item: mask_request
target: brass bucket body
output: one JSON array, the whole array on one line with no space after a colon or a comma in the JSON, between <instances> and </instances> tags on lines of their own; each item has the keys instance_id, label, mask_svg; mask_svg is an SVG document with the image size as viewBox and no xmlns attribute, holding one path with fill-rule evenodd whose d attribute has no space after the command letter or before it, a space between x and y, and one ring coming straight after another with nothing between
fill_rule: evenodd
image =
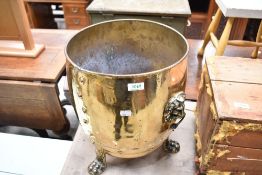
<instances>
[{"instance_id":1,"label":"brass bucket body","mask_svg":"<svg viewBox=\"0 0 262 175\"><path fill-rule=\"evenodd\" d=\"M180 91L184 92L187 72L187 62L188 44L184 37L172 28L162 24L145 20L114 20L93 25L82 30L73 37L68 43L66 48L67 64L67 73L70 92L72 93L74 106L80 122L84 130L95 144L97 150L117 157L126 158L131 158L143 156L151 152L160 146L168 137L171 131L170 126L176 122L176 120L166 120L164 116L166 106L170 98Z\"/></svg>"}]
</instances>

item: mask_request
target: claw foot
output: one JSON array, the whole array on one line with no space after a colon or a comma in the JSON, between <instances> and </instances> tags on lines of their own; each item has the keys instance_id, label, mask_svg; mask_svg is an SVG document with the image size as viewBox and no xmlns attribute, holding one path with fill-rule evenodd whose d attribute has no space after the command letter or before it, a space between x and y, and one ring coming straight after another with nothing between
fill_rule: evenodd
<instances>
[{"instance_id":1,"label":"claw foot","mask_svg":"<svg viewBox=\"0 0 262 175\"><path fill-rule=\"evenodd\" d=\"M180 144L176 141L167 139L164 143L163 146L164 150L169 153L176 153L180 151Z\"/></svg>"},{"instance_id":2,"label":"claw foot","mask_svg":"<svg viewBox=\"0 0 262 175\"><path fill-rule=\"evenodd\" d=\"M102 162L96 159L96 160L93 161L88 167L88 173L91 175L99 175L103 173L106 167L105 163Z\"/></svg>"}]
</instances>

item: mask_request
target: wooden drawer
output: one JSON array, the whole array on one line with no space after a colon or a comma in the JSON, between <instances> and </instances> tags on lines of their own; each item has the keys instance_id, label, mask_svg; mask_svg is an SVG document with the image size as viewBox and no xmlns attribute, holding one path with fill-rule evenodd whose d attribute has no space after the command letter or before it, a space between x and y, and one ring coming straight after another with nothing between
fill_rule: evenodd
<instances>
[{"instance_id":1,"label":"wooden drawer","mask_svg":"<svg viewBox=\"0 0 262 175\"><path fill-rule=\"evenodd\" d=\"M77 16L75 17L66 17L65 19L66 25L68 29L80 29L89 25L90 24L89 19L88 17L81 17Z\"/></svg>"},{"instance_id":2,"label":"wooden drawer","mask_svg":"<svg viewBox=\"0 0 262 175\"><path fill-rule=\"evenodd\" d=\"M262 60L254 60L246 58L214 57L206 59L206 64L203 69L197 107L197 131L196 135L198 152L201 164L201 169L208 171L231 172L235 173L258 174L262 171L262 161L261 157L262 151L262 109L258 107L262 102Z\"/></svg>"},{"instance_id":3,"label":"wooden drawer","mask_svg":"<svg viewBox=\"0 0 262 175\"><path fill-rule=\"evenodd\" d=\"M86 11L87 3L75 4L77 3L63 3L63 7L64 15L67 16L86 16L87 11L86 13Z\"/></svg>"}]
</instances>

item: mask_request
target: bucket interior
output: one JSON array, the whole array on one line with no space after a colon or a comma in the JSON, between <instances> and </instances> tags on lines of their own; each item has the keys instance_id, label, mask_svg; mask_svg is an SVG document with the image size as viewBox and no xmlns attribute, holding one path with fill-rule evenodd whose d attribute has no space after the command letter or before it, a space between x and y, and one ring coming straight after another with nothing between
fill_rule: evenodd
<instances>
[{"instance_id":1,"label":"bucket interior","mask_svg":"<svg viewBox=\"0 0 262 175\"><path fill-rule=\"evenodd\" d=\"M146 21L134 20L120 20L116 21L111 21L92 26L85 29L80 32L71 39L68 44L66 50L68 56L71 61L82 69L98 73L121 75L146 73L158 70L173 65L183 58L187 51L188 47L184 38L174 30L159 24Z\"/></svg>"}]
</instances>

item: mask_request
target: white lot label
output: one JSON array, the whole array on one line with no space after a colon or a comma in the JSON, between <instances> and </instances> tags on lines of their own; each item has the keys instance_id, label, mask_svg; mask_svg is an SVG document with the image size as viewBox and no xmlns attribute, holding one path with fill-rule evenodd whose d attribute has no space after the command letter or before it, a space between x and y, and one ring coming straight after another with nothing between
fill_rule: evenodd
<instances>
[{"instance_id":1,"label":"white lot label","mask_svg":"<svg viewBox=\"0 0 262 175\"><path fill-rule=\"evenodd\" d=\"M128 86L128 91L135 91L144 90L144 82L140 82L142 83L129 83Z\"/></svg>"},{"instance_id":2,"label":"white lot label","mask_svg":"<svg viewBox=\"0 0 262 175\"><path fill-rule=\"evenodd\" d=\"M250 106L248 104L239 102L234 102L234 106L238 108L246 109L250 109Z\"/></svg>"},{"instance_id":3,"label":"white lot label","mask_svg":"<svg viewBox=\"0 0 262 175\"><path fill-rule=\"evenodd\" d=\"M131 110L120 110L120 116L131 116L132 114Z\"/></svg>"}]
</instances>

